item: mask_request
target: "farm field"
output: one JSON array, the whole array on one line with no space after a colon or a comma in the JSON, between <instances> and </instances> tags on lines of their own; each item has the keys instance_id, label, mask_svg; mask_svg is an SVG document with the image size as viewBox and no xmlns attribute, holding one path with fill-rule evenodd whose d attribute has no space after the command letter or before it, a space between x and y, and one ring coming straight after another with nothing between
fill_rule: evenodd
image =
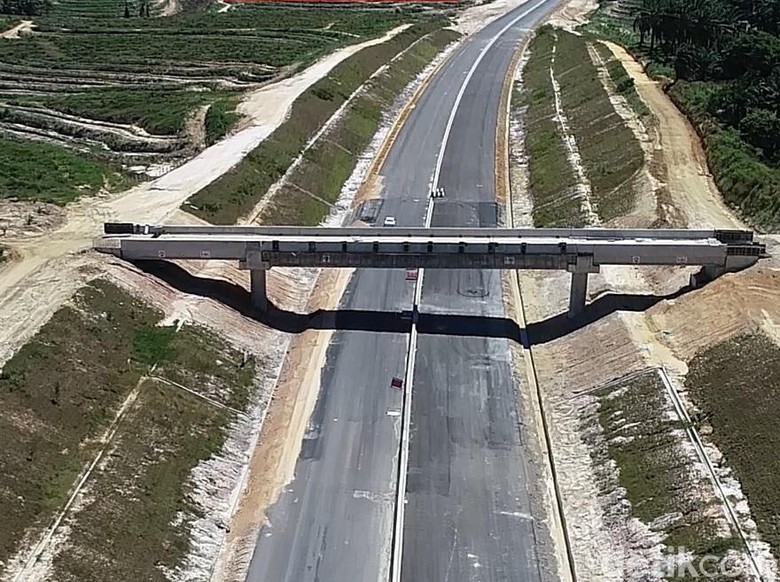
<instances>
[{"instance_id":1,"label":"farm field","mask_svg":"<svg viewBox=\"0 0 780 582\"><path fill-rule=\"evenodd\" d=\"M126 174L157 175L159 165L175 166L226 135L240 118L235 109L244 92L300 70L334 49L378 36L397 25L427 18L410 11L378 8L354 10L338 8L288 8L236 5L225 11L196 3L182 2L180 13L170 15L164 4L133 1L119 4L102 0L64 0L34 19L34 30L12 39L0 39L0 137L17 142L38 142L68 150L77 157L121 167ZM31 172L18 177L35 189L39 179ZM85 193L71 190L71 195L52 197L58 201ZM38 198L47 199L46 186L40 183ZM0 196L16 196L13 192L3 189Z\"/></svg>"}]
</instances>

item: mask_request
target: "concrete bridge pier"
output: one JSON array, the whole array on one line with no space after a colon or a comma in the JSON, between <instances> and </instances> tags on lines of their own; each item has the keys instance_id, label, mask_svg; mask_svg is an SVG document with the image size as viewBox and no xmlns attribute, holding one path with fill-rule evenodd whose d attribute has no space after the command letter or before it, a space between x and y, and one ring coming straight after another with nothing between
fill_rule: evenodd
<instances>
[{"instance_id":1,"label":"concrete bridge pier","mask_svg":"<svg viewBox=\"0 0 780 582\"><path fill-rule=\"evenodd\" d=\"M573 319L584 310L587 296L587 290L588 272L583 273L575 272L572 275L568 316Z\"/></svg>"},{"instance_id":2,"label":"concrete bridge pier","mask_svg":"<svg viewBox=\"0 0 780 582\"><path fill-rule=\"evenodd\" d=\"M567 270L572 273L568 318L575 318L584 310L587 297L587 293L588 273L599 273L599 267L593 264L593 256L578 256L575 263L568 266Z\"/></svg>"},{"instance_id":3,"label":"concrete bridge pier","mask_svg":"<svg viewBox=\"0 0 780 582\"><path fill-rule=\"evenodd\" d=\"M263 246L259 243L253 243L247 247L246 258L239 261L239 269L248 270L250 275L250 282L251 304L255 311L262 313L268 311L268 302L266 284L266 273L271 267L270 263L262 260L261 250Z\"/></svg>"},{"instance_id":4,"label":"concrete bridge pier","mask_svg":"<svg viewBox=\"0 0 780 582\"><path fill-rule=\"evenodd\" d=\"M268 309L268 302L266 288L266 269L250 269L250 280L251 302L254 309L259 312L266 312Z\"/></svg>"}]
</instances>

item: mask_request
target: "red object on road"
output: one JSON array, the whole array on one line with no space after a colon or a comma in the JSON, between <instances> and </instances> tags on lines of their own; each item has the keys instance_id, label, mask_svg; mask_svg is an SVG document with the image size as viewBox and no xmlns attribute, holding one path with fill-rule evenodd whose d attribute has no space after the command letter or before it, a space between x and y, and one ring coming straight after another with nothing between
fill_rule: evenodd
<instances>
[{"instance_id":1,"label":"red object on road","mask_svg":"<svg viewBox=\"0 0 780 582\"><path fill-rule=\"evenodd\" d=\"M407 269L406 272L406 280L409 280L416 281L418 277L418 273L417 269Z\"/></svg>"},{"instance_id":2,"label":"red object on road","mask_svg":"<svg viewBox=\"0 0 780 582\"><path fill-rule=\"evenodd\" d=\"M403 381L402 379L397 377L393 377L391 381L391 387L400 390L403 388Z\"/></svg>"}]
</instances>

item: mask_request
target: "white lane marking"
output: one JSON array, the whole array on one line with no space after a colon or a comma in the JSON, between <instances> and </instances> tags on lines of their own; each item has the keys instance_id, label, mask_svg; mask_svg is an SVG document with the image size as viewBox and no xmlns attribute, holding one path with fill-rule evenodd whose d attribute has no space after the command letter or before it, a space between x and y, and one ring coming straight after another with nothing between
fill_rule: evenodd
<instances>
[{"instance_id":1,"label":"white lane marking","mask_svg":"<svg viewBox=\"0 0 780 582\"><path fill-rule=\"evenodd\" d=\"M397 509L394 527L394 545L391 560L391 582L400 582L403 545L403 527L406 498L406 488L409 448L409 435L411 411L412 389L416 356L417 335L416 314L421 298L424 269L419 269L419 274L415 289L413 305L413 317L404 387L404 402L402 418L401 448L399 468ZM443 157L455 117L466 88L476 69L486 54L499 38L518 22L550 0L541 0L512 20L497 33L480 52L477 58L466 75L457 95L447 123L436 162L435 170L428 191L438 186ZM425 224L425 228L430 228L433 210L433 199L429 198Z\"/></svg>"},{"instance_id":2,"label":"white lane marking","mask_svg":"<svg viewBox=\"0 0 780 582\"><path fill-rule=\"evenodd\" d=\"M512 20L497 33L482 49L466 76L457 95L446 126L439 152L436 166L431 186L432 188L438 185L443 157L444 153L457 111L468 84L471 78L484 57L501 36L504 34L518 22L527 16L541 6L550 0L542 0Z\"/></svg>"}]
</instances>

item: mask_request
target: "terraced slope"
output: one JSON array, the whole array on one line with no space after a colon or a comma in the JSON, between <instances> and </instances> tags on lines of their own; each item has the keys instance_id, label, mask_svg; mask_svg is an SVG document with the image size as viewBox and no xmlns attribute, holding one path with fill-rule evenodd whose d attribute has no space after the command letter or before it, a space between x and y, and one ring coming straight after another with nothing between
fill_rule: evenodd
<instances>
[{"instance_id":1,"label":"terraced slope","mask_svg":"<svg viewBox=\"0 0 780 582\"><path fill-rule=\"evenodd\" d=\"M409 12L383 9L361 10L300 8L292 10L267 6L231 6L229 10L203 9L191 2L162 3L143 0L58 0L48 13L35 19L33 31L13 39L0 39L0 155L8 147L5 139L42 141L128 170L156 175L161 167L173 166L223 136L238 120L234 110L242 92L290 74L339 47L379 35L402 22L417 19Z\"/></svg>"}]
</instances>

